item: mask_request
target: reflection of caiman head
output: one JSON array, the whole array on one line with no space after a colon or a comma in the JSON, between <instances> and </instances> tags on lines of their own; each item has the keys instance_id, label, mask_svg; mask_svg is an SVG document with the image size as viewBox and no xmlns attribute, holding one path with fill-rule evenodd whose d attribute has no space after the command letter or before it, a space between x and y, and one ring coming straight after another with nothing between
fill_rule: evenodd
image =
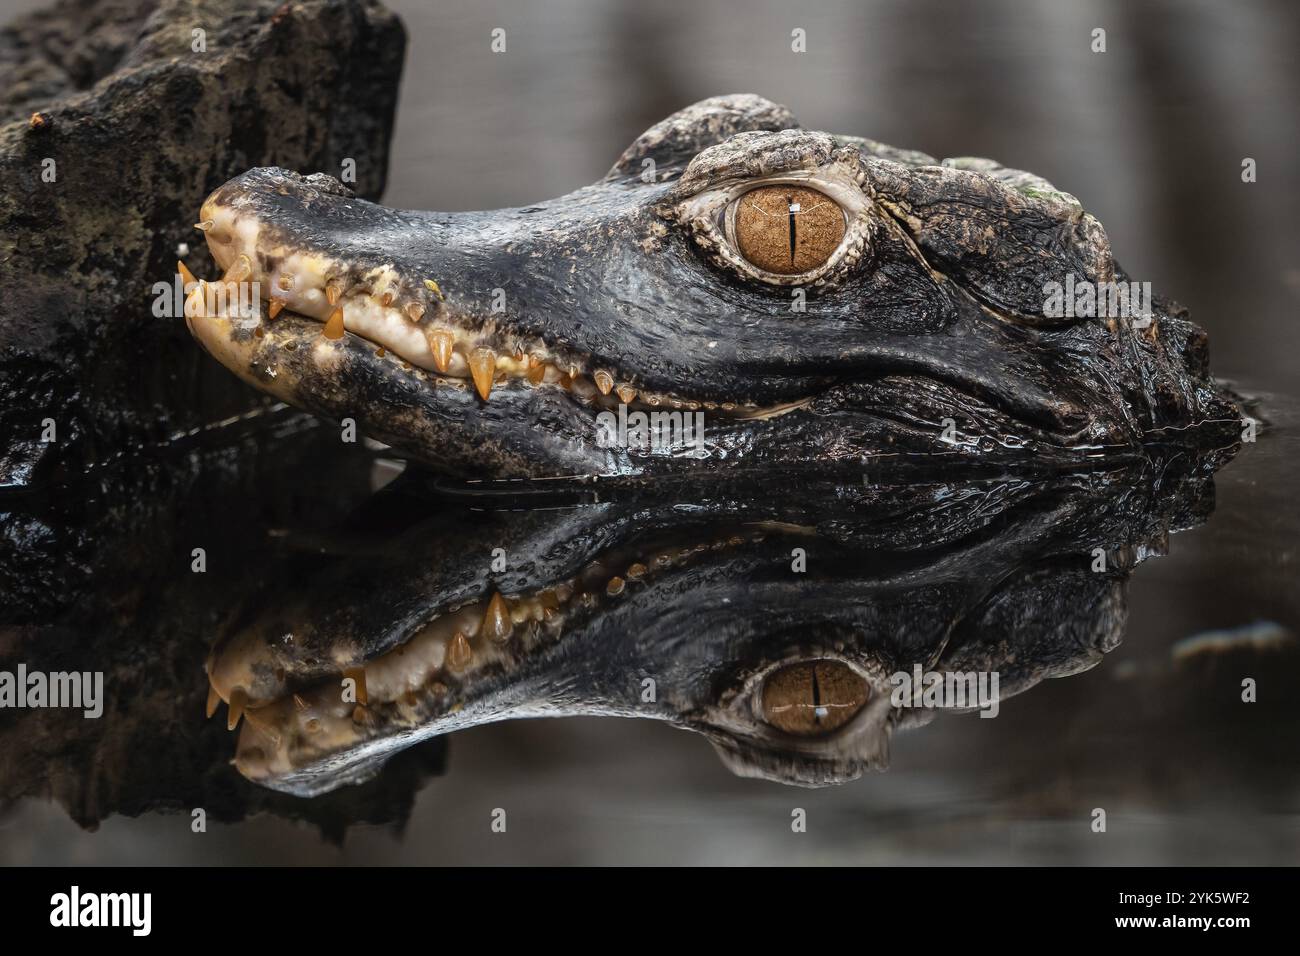
<instances>
[{"instance_id":1,"label":"reflection of caiman head","mask_svg":"<svg viewBox=\"0 0 1300 956\"><path fill-rule=\"evenodd\" d=\"M840 782L886 764L891 732L934 716L917 685L913 697L898 698L891 676L919 668L927 674L996 675L1002 700L1046 678L1086 670L1121 639L1127 573L1142 556L1159 552L1168 531L1195 524L1209 508L1208 466L1150 465L1035 481L1008 480L842 487L790 501L730 497L723 489L687 508L661 496L546 510L465 511L410 521L424 498L399 491L384 494L403 531L391 537L372 513L362 523L383 538L382 546L310 567L285 568L284 581L239 615L210 657L211 709L228 700L232 727L245 715L235 764L246 777L279 790L312 795L371 775L395 751L427 737L506 718L575 715L639 716L661 719L708 736L733 771L807 786ZM938 706L970 710L978 703L943 697Z\"/></svg>"},{"instance_id":2,"label":"reflection of caiman head","mask_svg":"<svg viewBox=\"0 0 1300 956\"><path fill-rule=\"evenodd\" d=\"M866 455L934 453L1071 465L1088 456L1132 454L1154 439L1191 437L1195 427L1240 417L1209 375L1205 334L1158 296L1146 316L1114 261L1103 228L1076 200L1038 177L984 160L933 158L854 137L801 130L787 110L756 96L704 100L651 128L632 145L603 180L566 196L522 208L466 213L406 212L361 201L329 176L256 168L220 187L203 203L199 223L228 283L257 283L258 295L245 320L204 297L223 282L195 291L187 307L191 331L213 356L256 387L321 415L354 419L362 430L445 472L473 476L646 473L858 459ZM704 415L703 456L650 454L601 439L599 413L623 405L626 414Z\"/></svg>"}]
</instances>

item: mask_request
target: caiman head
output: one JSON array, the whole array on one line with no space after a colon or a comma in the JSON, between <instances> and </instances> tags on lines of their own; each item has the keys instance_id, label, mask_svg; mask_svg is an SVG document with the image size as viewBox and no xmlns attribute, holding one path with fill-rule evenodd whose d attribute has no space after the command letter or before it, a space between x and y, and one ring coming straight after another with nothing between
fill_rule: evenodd
<instances>
[{"instance_id":1,"label":"caiman head","mask_svg":"<svg viewBox=\"0 0 1300 956\"><path fill-rule=\"evenodd\" d=\"M1147 296L1118 269L1101 225L1072 197L1035 176L979 159L935 159L862 139L801 129L787 109L753 95L707 99L668 118L637 138L603 180L566 196L520 208L464 213L402 212L357 199L334 178L256 168L217 189L202 206L199 225L226 280L192 289L186 304L188 325L208 352L254 386L322 416L353 419L361 430L438 469L463 476L633 475L917 455L1060 464L1203 434L1215 424L1235 428L1241 414L1209 376L1205 334L1168 301ZM244 309L213 301L213 290L256 287Z\"/></svg>"},{"instance_id":2,"label":"caiman head","mask_svg":"<svg viewBox=\"0 0 1300 956\"><path fill-rule=\"evenodd\" d=\"M720 487L686 505L660 495L526 509L515 499L457 510L420 492L384 490L388 503L355 521L376 544L302 556L268 576L264 592L232 615L208 662L211 713L225 700L231 729L243 721L234 764L247 778L273 788L308 796L367 778L395 753L424 739L503 719L577 715L651 718L703 734L733 772L811 787L839 783L887 766L891 736L948 709L997 714L998 704L1048 678L1093 667L1123 636L1128 575L1135 563L1164 550L1169 532L1202 521L1209 508L1211 463L1183 454L1084 474L1053 473L1033 482L989 479L808 487L809 495L739 497ZM961 674L967 697L927 702L920 680L904 691L897 674ZM475 560L465 543L476 539L500 548Z\"/></svg>"}]
</instances>

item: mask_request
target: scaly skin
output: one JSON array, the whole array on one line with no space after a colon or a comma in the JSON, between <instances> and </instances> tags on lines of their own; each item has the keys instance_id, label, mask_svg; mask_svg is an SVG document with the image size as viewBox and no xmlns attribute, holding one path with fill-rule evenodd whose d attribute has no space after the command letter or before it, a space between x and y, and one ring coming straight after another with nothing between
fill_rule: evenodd
<instances>
[{"instance_id":1,"label":"scaly skin","mask_svg":"<svg viewBox=\"0 0 1300 956\"><path fill-rule=\"evenodd\" d=\"M199 303L190 330L214 357L258 388L323 416L354 419L362 430L444 473L470 477L755 472L889 456L942 456L1058 468L1099 456L1132 457L1158 441L1214 442L1239 426L1240 411L1209 375L1204 333L1158 297L1150 324L1119 318L1059 318L1048 315L1046 284L1123 282L1102 227L1071 197L1036 177L983 160L936 160L862 139L801 130L784 108L750 95L697 103L646 132L600 182L564 197L523 208L458 214L397 211L357 199L331 178L255 168L213 192L199 213L212 254L229 279L257 281L260 300L247 317ZM819 265L795 276L764 272L739 254L730 217L746 190L783 183L815 189L844 212L844 239ZM659 454L602 441L601 411L701 412L706 433L699 454Z\"/></svg>"}]
</instances>

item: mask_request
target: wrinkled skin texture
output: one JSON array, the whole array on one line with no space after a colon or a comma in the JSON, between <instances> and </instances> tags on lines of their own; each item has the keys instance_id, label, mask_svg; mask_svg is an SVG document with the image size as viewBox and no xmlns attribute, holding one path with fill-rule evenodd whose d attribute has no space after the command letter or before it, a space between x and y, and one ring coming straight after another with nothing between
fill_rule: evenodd
<instances>
[{"instance_id":1,"label":"wrinkled skin texture","mask_svg":"<svg viewBox=\"0 0 1300 956\"><path fill-rule=\"evenodd\" d=\"M1001 703L1044 679L1088 670L1123 639L1128 573L1143 558L1165 552L1168 534L1201 523L1212 509L1212 472L1226 455L1189 456L1031 481L889 481L856 485L810 484L798 498L719 484L687 506L672 496L642 494L613 500L475 498L465 510L429 509L426 488L408 478L382 493L352 523L374 543L308 573L289 563L234 618L207 662L214 692L228 702L239 692L243 723L234 764L249 779L275 789L310 796L370 778L391 755L413 743L488 722L522 717L592 715L656 718L705 735L733 772L807 786L833 785L886 766L893 732L930 721L937 711L894 706L889 676L919 664L928 671L999 672ZM775 717L765 688L802 663L860 687L844 721L814 733L795 732ZM466 540L492 541L509 557L504 567L463 560ZM508 627L493 631L487 611L496 595L517 614ZM361 707L345 698L344 675L364 684ZM792 549L805 549L807 571L792 573ZM466 637L459 658L451 649L455 629ZM1104 571L1094 567L1099 544L1107 551Z\"/></svg>"},{"instance_id":2,"label":"wrinkled skin texture","mask_svg":"<svg viewBox=\"0 0 1300 956\"><path fill-rule=\"evenodd\" d=\"M259 282L261 302L244 318L209 303L189 323L208 352L256 387L324 416L355 419L363 431L442 471L462 476L647 475L862 461L877 456L936 455L1058 467L1101 455L1134 456L1150 443L1214 441L1239 424L1240 412L1209 376L1205 336L1176 306L1155 297L1151 323L1119 318L1057 318L1046 314L1046 283L1123 281L1102 228L1073 198L1036 177L983 160L944 161L851 137L800 130L786 109L754 96L729 96L698 103L646 131L599 184L525 208L458 214L400 212L357 200L332 179L255 168L215 191L201 210L212 255L221 267ZM823 266L794 277L762 273L739 256L728 226L728 207L749 188L782 182L810 186L842 207L845 239ZM657 454L602 442L598 412L616 406L623 388L642 411L701 410L706 419L703 455ZM339 338L321 334L336 306L348 331ZM439 335L454 345L444 369L433 344ZM270 298L282 312L267 319Z\"/></svg>"}]
</instances>

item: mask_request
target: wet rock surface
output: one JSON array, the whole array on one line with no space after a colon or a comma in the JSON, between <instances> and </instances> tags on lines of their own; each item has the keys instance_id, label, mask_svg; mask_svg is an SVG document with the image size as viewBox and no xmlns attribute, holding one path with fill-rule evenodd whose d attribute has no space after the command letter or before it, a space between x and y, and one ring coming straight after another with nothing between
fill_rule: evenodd
<instances>
[{"instance_id":1,"label":"wet rock surface","mask_svg":"<svg viewBox=\"0 0 1300 956\"><path fill-rule=\"evenodd\" d=\"M440 748L419 755L390 782L358 791L329 807L271 798L239 780L231 767L225 725L201 720L207 683L200 665L216 622L274 543L270 528L328 520L371 489L367 455L339 455L338 435L297 414L281 412L228 376L196 347L178 313L155 314L155 283L173 281L178 254L200 272L213 269L193 216L209 191L250 166L271 164L338 175L344 159L355 159L357 193L377 198L382 191L406 35L398 18L370 0L306 0L287 4L240 0L70 0L21 19L0 32L0 129L0 356L0 668L104 673L106 701L97 720L66 709L6 710L0 725L0 805L27 798L55 799L83 826L112 815L204 807L211 820L233 820L263 809L310 820L337 839L352 821L402 823L424 778L440 767ZM191 573L195 547L208 555L205 573Z\"/></svg>"},{"instance_id":2,"label":"wet rock surface","mask_svg":"<svg viewBox=\"0 0 1300 956\"><path fill-rule=\"evenodd\" d=\"M271 164L338 175L345 159L355 160L357 193L375 198L382 192L405 41L401 21L371 0L308 0L286 4L256 0L69 0L10 24L0 39L0 176L8 184L0 199L0 374L0 487L26 489L71 481L132 445L157 443L176 433L246 409L260 400L221 373L195 348L180 318L156 316L154 283L172 281L179 248L199 270L211 266L193 223L194 211L211 189L252 166ZM45 441L47 419L55 423L55 441Z\"/></svg>"}]
</instances>

